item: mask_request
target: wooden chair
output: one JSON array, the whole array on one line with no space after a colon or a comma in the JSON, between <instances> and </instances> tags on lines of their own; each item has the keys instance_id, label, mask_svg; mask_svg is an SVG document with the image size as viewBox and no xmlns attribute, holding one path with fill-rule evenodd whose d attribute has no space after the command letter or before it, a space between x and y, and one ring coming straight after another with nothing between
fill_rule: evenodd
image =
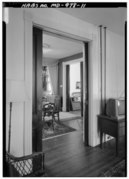
<instances>
[{"instance_id":1,"label":"wooden chair","mask_svg":"<svg viewBox=\"0 0 129 179\"><path fill-rule=\"evenodd\" d=\"M45 127L45 123L49 121L50 121L50 118L47 120L46 121L46 117L52 117L51 118L51 120L52 126L54 131L54 114L55 104L53 103L47 103L49 104L44 104L43 107L43 124Z\"/></svg>"},{"instance_id":2,"label":"wooden chair","mask_svg":"<svg viewBox=\"0 0 129 179\"><path fill-rule=\"evenodd\" d=\"M58 95L56 98L55 96L54 103L55 104L54 111L54 118L57 117L58 119L58 123L60 121L59 112L60 112L61 104L60 105L61 101L60 103L60 97Z\"/></svg>"},{"instance_id":3,"label":"wooden chair","mask_svg":"<svg viewBox=\"0 0 129 179\"><path fill-rule=\"evenodd\" d=\"M6 153L6 173L7 177L31 177L40 176L44 176L45 172L44 159L44 153L42 152L37 152L30 155L28 155L21 157L16 157L12 155L7 152Z\"/></svg>"}]
</instances>

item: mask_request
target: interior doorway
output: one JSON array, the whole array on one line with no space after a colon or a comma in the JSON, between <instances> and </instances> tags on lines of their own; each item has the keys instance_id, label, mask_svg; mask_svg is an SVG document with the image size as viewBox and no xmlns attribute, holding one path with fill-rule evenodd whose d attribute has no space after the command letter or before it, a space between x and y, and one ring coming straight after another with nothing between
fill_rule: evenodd
<instances>
[{"instance_id":1,"label":"interior doorway","mask_svg":"<svg viewBox=\"0 0 129 179\"><path fill-rule=\"evenodd\" d=\"M64 83L63 88L64 94L64 98L66 98L66 100L64 100L63 107L63 111L65 111L69 112L73 114L75 114L79 117L83 117L83 60L81 57L80 59L67 62L63 67L63 71L66 71L66 78L64 75L63 79ZM68 71L69 69L69 73ZM66 86L65 84L66 82ZM66 94L65 92L66 90Z\"/></svg>"},{"instance_id":2,"label":"interior doorway","mask_svg":"<svg viewBox=\"0 0 129 179\"><path fill-rule=\"evenodd\" d=\"M50 80L54 85L51 86L51 94L55 96L56 92L63 98L62 101L62 105L63 104L65 100L63 97L64 91L64 79L63 81L64 75L64 71L63 69L64 61L68 61L65 59L71 59L71 57L73 61L76 61L78 56L80 57L81 56L83 60L83 76L87 74L87 72L85 73L86 70L88 66L85 58L86 57L85 52L85 43L78 40L74 40L74 39L63 36L61 36L57 34L49 32L49 30L47 31L42 31L42 45L40 48L41 52L40 53L42 52L41 66L40 69L41 75L42 77L42 72L43 66L47 66L49 70ZM55 43L53 47L55 47L50 49L51 46L52 48L52 44L50 45L48 44L48 36L51 37L52 42L53 44L53 38L57 40L57 39L60 41L66 41L71 45L74 41L74 43L77 42L75 46L76 50L74 49L75 50L77 54L76 54L72 52L74 54L68 54L71 53L68 49L67 55L65 50L64 53L66 56L64 56L60 58L60 55L62 55L60 47L58 50L57 55L58 53L58 58L53 58L54 56L50 53L52 56L47 57L47 55L45 58L45 52L46 54L50 54L48 52L57 51L55 50L54 50L56 46L57 45L61 46L62 42ZM86 113L86 104L88 104L88 102L86 102L87 98L87 96L85 92L84 92L87 86L88 88L87 82L89 81L85 80L88 78L83 78L82 81L83 81L83 85L82 89L83 93L83 99L81 94L81 97L83 105L83 141L88 143L88 130L86 132L85 127L88 129L88 124L87 126L88 120L88 110ZM44 92L41 86L42 95L40 92L40 101L38 101L40 104L41 107L42 105L42 103L43 95ZM39 72L37 68L33 73L34 77L37 77L37 72L39 75ZM34 86L33 89L35 89L34 91L35 97L37 97L36 93L37 91L36 87L36 83L34 84L33 82ZM78 48L77 47L79 43L82 50L77 53L77 49L81 50ZM38 56L39 51L36 51L36 53L37 57L35 59L35 63ZM33 44L34 48L37 44L34 40ZM37 102L33 100L33 106L34 106L38 105L34 102ZM50 67L54 69L50 73ZM45 47L46 49L44 54L43 52ZM57 84L59 85L56 85L55 80L57 80ZM42 119L41 115L38 117L41 118L40 122ZM46 42L44 41L45 37L47 41ZM58 71L56 71L56 69L58 66ZM39 104L38 107L34 107L37 108L39 110ZM62 75L62 82L61 80L61 76ZM59 73L62 71L62 74ZM63 48L66 50L64 46ZM41 81L41 85L42 87L42 83ZM42 138L40 135L40 139ZM69 49L68 45L67 48ZM33 64L34 66L36 65L34 64ZM55 64L53 63L56 62ZM62 66L61 68L59 67ZM66 93L66 88L65 91ZM55 65L56 63L56 67ZM86 121L87 119L87 123Z\"/></svg>"},{"instance_id":3,"label":"interior doorway","mask_svg":"<svg viewBox=\"0 0 129 179\"><path fill-rule=\"evenodd\" d=\"M81 82L83 87L83 84L81 80L83 73L83 69L81 65L81 63L83 60L80 56L82 57L83 49L83 43L81 42L78 43L70 39L71 38L60 37L54 34L45 31L43 34L43 60L42 62L43 68L47 68L49 73L48 74L51 84L51 89L53 90L49 91L47 90L43 91L43 96L45 100L49 94L49 97L55 95L59 95L61 98L61 104L60 119L63 120L67 119L66 120L75 118L83 116L83 108L80 107L83 106L83 102L82 93L81 95L82 90L76 88L80 88L80 84ZM65 60L66 64L66 79L65 77L66 82L65 84L67 89L66 92L65 97L63 93L64 87L63 80L64 82L64 77L63 70L64 72L63 65ZM71 86L71 82L70 77L73 81L76 77L78 79L76 85L76 83ZM73 85L75 86L75 90L71 93L73 93L73 97L72 99L72 94L70 94L70 88L71 90ZM72 66L72 64L78 64L80 68L74 69ZM67 108L68 109L64 110L64 101L66 101L65 108ZM75 73L74 75L73 72L75 71L79 73L79 74ZM74 101L72 100L76 100L76 102Z\"/></svg>"}]
</instances>

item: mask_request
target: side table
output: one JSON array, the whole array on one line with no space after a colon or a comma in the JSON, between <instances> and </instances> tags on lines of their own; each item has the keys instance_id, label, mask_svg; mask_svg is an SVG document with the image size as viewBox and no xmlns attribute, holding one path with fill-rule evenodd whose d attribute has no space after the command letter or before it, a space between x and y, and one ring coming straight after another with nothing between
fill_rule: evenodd
<instances>
[{"instance_id":1,"label":"side table","mask_svg":"<svg viewBox=\"0 0 129 179\"><path fill-rule=\"evenodd\" d=\"M125 135L125 116L121 116L116 119L105 115L98 115L98 123L100 131L100 145L102 149L102 143L103 133L107 134L116 138L116 153L118 156L119 146L119 140L121 136Z\"/></svg>"}]
</instances>

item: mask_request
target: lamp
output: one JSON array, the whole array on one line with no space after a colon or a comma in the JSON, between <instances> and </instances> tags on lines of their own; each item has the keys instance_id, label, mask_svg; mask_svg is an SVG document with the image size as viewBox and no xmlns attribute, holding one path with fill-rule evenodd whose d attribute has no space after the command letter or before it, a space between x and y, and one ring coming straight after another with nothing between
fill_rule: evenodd
<instances>
[{"instance_id":1,"label":"lamp","mask_svg":"<svg viewBox=\"0 0 129 179\"><path fill-rule=\"evenodd\" d=\"M12 80L7 80L6 83L6 90L7 88L6 92L7 102L10 103L10 109L9 124L8 140L8 151L10 154L10 150L11 136L11 121L12 107L13 103L22 102L28 101L26 100L28 99L27 94L25 89L25 85L24 81Z\"/></svg>"}]
</instances>

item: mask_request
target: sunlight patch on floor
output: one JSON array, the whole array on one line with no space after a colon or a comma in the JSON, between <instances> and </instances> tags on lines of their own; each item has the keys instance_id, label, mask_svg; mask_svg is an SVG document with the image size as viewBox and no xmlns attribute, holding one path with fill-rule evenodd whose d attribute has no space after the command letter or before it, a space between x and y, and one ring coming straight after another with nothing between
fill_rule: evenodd
<instances>
[{"instance_id":1,"label":"sunlight patch on floor","mask_svg":"<svg viewBox=\"0 0 129 179\"><path fill-rule=\"evenodd\" d=\"M72 118L77 117L81 117L80 113L79 112L75 112L75 114L72 110L72 112L60 112L60 119Z\"/></svg>"}]
</instances>

